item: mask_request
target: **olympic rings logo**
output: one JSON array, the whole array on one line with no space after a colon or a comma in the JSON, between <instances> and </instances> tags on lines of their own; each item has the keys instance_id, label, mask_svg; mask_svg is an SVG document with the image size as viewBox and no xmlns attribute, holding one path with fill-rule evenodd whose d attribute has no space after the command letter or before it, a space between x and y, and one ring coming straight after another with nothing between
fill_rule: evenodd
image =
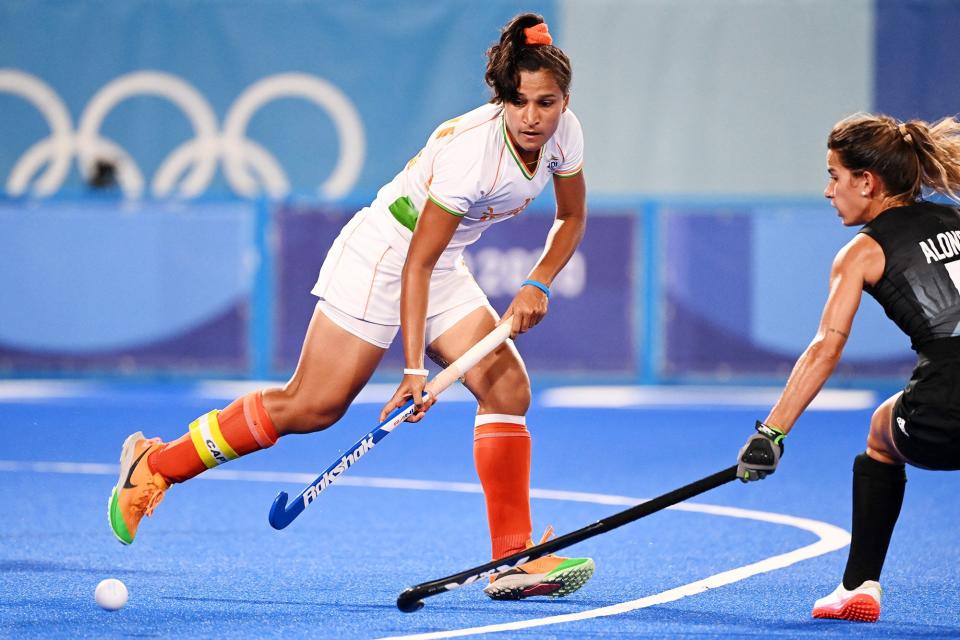
<instances>
[{"instance_id":1,"label":"olympic rings logo","mask_svg":"<svg viewBox=\"0 0 960 640\"><path fill-rule=\"evenodd\" d=\"M106 116L120 103L134 96L152 96L168 100L180 109L192 125L194 137L175 148L160 164L150 186L152 196L192 198L203 193L214 177L219 159L223 162L224 176L234 192L248 198L264 193L277 199L290 194L289 180L276 158L266 148L246 137L247 126L256 112L269 102L288 97L307 99L329 114L337 133L340 150L338 159L330 175L318 187L319 196L332 199L345 195L355 185L364 161L365 137L362 122L352 102L334 85L318 77L303 73L286 73L269 76L252 84L238 97L228 111L221 131L211 106L198 90L177 76L160 71L139 71L119 76L100 89L87 104L75 132L65 103L49 85L24 71L0 68L0 92L20 96L37 108L51 129L48 137L32 145L15 163L5 185L9 196L23 196L33 182L32 195L45 198L57 192L66 179L74 156L82 176L92 176L96 162L108 158L116 167L116 179L125 197L136 199L144 196L145 177L134 159L121 146L99 133Z\"/></svg>"}]
</instances>

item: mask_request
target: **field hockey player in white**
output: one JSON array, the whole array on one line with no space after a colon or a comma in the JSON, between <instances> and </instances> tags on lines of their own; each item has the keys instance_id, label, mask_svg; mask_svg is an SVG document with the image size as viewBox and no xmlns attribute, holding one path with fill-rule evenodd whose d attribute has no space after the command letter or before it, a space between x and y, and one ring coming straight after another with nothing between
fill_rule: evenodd
<instances>
[{"instance_id":1,"label":"field hockey player in white","mask_svg":"<svg viewBox=\"0 0 960 640\"><path fill-rule=\"evenodd\" d=\"M511 20L489 52L485 78L494 93L490 103L439 125L423 148L372 202L349 221L329 250L313 292L319 298L295 373L285 386L252 393L195 420L184 435L168 444L133 433L122 446L120 478L110 500L109 518L115 536L126 545L132 543L143 515L150 515L170 486L232 459L273 445L280 436L324 430L336 422L368 381L401 327L406 366L402 381L380 417L413 397L418 411L409 421L419 421L435 400L422 397L428 371L424 365L425 352L438 362L452 362L491 331L500 320L463 262L462 252L491 225L521 214L551 181L557 201L556 217L540 257L505 312L513 337L532 329L547 314L551 283L578 247L586 226L586 188L582 170L583 140L579 123L568 107L571 70L567 56L556 47L541 16L526 13ZM486 499L493 558L505 557L533 545L529 497L531 443L525 416L530 404L530 382L516 347L508 340L465 374L464 383L479 402L474 431L474 459ZM550 555L496 576L484 590L493 599L518 599L537 595L564 596L580 588L591 576L595 566L590 558L564 558Z\"/></svg>"}]
</instances>

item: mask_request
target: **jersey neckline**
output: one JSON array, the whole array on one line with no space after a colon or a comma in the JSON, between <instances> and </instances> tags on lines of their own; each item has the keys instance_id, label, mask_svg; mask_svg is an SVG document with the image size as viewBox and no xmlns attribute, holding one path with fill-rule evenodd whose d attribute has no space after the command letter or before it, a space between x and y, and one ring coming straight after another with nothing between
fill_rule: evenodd
<instances>
[{"instance_id":1,"label":"jersey neckline","mask_svg":"<svg viewBox=\"0 0 960 640\"><path fill-rule=\"evenodd\" d=\"M540 148L535 167L532 171L528 169L525 163L523 162L522 157L514 145L506 129L505 118L501 111L501 124L502 134L506 145L522 174L528 180L532 180L539 169L544 149L543 145Z\"/></svg>"}]
</instances>

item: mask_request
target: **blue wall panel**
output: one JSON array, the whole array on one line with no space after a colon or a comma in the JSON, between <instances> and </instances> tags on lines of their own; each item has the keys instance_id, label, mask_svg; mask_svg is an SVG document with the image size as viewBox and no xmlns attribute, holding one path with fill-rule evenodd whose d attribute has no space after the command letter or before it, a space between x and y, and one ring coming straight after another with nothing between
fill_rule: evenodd
<instances>
[{"instance_id":1,"label":"blue wall panel","mask_svg":"<svg viewBox=\"0 0 960 640\"><path fill-rule=\"evenodd\" d=\"M882 0L877 3L876 18L876 56L875 109L901 119L920 118L928 121L960 113L960 66L958 62L958 40L960 32L960 4L954 0Z\"/></svg>"},{"instance_id":2,"label":"blue wall panel","mask_svg":"<svg viewBox=\"0 0 960 640\"><path fill-rule=\"evenodd\" d=\"M0 207L0 238L3 245L0 275L0 370L27 372L56 371L214 371L244 375L248 369L247 339L251 286L257 261L253 206L243 202L203 204L191 207L147 203L119 208L114 202L57 202L28 206L10 204Z\"/></svg>"},{"instance_id":3,"label":"blue wall panel","mask_svg":"<svg viewBox=\"0 0 960 640\"><path fill-rule=\"evenodd\" d=\"M581 253L558 282L550 318L520 343L533 370L621 375L649 381L784 375L815 329L831 256L851 236L813 199L823 186L823 140L832 122L860 108L928 120L960 111L960 71L955 63L960 4L946 0L817 0L801 3L724 0L713 3L539 0L519 6L509 0L452 2L366 0L356 3L147 1L66 3L50 0L0 3L0 194L0 369L20 376L31 372L126 371L284 375L292 368L314 302L308 291L330 242L345 219L416 153L436 123L485 102L484 53L505 21L522 9L543 13L575 64L571 104L585 126L587 180L594 214ZM550 218L542 211L495 230L468 253L477 278L502 311L541 243ZM901 375L913 361L905 343L871 300L864 301L840 373L849 376ZM85 178L97 158L117 166L119 186L93 194ZM778 204L800 194L800 206ZM695 193L697 205L675 203Z\"/></svg>"}]
</instances>

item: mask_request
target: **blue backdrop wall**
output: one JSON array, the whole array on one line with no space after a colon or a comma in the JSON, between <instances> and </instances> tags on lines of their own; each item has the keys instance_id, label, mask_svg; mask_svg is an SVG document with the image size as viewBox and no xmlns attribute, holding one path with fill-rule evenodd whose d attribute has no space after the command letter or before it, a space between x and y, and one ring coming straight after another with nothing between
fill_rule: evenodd
<instances>
[{"instance_id":1,"label":"blue backdrop wall","mask_svg":"<svg viewBox=\"0 0 960 640\"><path fill-rule=\"evenodd\" d=\"M584 245L558 283L550 319L520 343L528 362L536 371L655 381L780 379L815 330L832 255L851 237L822 198L824 137L834 121L857 110L880 110L899 117L935 118L958 110L960 83L950 50L960 23L960 7L947 1L675 2L406 2L62 2L24 0L0 6L0 368L4 375L70 374L285 375L292 368L312 304L309 288L336 229L414 154L437 123L486 101L483 54L507 19L524 9L542 13L575 65L571 105L585 126L592 221ZM475 275L501 310L536 256L549 223L550 195L518 220L492 232L469 255ZM901 376L913 362L906 341L866 300L840 371L843 380ZM96 176L117 186L94 190Z\"/></svg>"}]
</instances>

